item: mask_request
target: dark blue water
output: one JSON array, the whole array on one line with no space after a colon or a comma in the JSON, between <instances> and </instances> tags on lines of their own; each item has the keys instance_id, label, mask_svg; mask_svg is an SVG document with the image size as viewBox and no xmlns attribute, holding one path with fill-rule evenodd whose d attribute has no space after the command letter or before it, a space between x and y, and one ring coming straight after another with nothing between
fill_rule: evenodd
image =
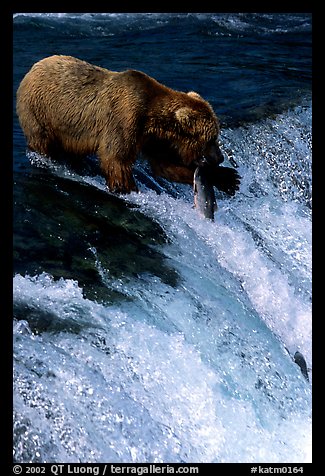
<instances>
[{"instance_id":1,"label":"dark blue water","mask_svg":"<svg viewBox=\"0 0 325 476\"><path fill-rule=\"evenodd\" d=\"M66 54L79 57L112 70L121 70L129 68L142 70L170 87L181 90L196 90L212 104L216 111L224 121L245 121L269 113L276 112L299 101L303 95L309 97L311 88L311 15L305 14L137 14L84 14L24 16L17 14L14 20L14 45L15 57L14 84L15 88L29 67L37 60L53 54Z\"/></svg>"},{"instance_id":2,"label":"dark blue water","mask_svg":"<svg viewBox=\"0 0 325 476\"><path fill-rule=\"evenodd\" d=\"M13 124L14 162L14 459L19 462L110 462L303 462L311 459L311 387L292 358L297 349L305 355L311 381L311 213L312 193L311 170L311 14L217 14L107 14L18 14L14 14L14 96L20 81L34 62L53 54L72 55L112 70L139 69L174 89L198 92L212 104L222 124L221 142L229 165L236 165L243 179L237 196L229 198L217 193L218 209L215 224L200 218L192 207L193 193L191 187L153 180L145 163L139 162L134 170L141 193L122 198L109 195L93 157L80 172L35 154L26 154L26 144L16 116Z\"/></svg>"}]
</instances>

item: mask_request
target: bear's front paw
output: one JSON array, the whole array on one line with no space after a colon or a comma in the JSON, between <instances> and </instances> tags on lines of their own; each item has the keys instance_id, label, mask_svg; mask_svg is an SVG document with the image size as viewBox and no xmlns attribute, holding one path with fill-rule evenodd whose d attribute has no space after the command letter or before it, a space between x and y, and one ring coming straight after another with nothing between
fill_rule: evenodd
<instances>
[{"instance_id":1,"label":"bear's front paw","mask_svg":"<svg viewBox=\"0 0 325 476\"><path fill-rule=\"evenodd\" d=\"M233 196L239 188L240 182L240 176L236 170L232 168L228 167L220 166L212 168L210 177L213 185L219 190L231 196Z\"/></svg>"},{"instance_id":2,"label":"bear's front paw","mask_svg":"<svg viewBox=\"0 0 325 476\"><path fill-rule=\"evenodd\" d=\"M134 191L137 192L139 191L134 179L132 175L124 175L118 179L112 174L111 173L106 181L107 186L110 192L116 194L128 194Z\"/></svg>"},{"instance_id":3,"label":"bear's front paw","mask_svg":"<svg viewBox=\"0 0 325 476\"><path fill-rule=\"evenodd\" d=\"M113 187L108 187L110 192L116 194L128 194L134 191L135 192L139 192L139 190L137 186L136 185L130 186L116 185Z\"/></svg>"}]
</instances>

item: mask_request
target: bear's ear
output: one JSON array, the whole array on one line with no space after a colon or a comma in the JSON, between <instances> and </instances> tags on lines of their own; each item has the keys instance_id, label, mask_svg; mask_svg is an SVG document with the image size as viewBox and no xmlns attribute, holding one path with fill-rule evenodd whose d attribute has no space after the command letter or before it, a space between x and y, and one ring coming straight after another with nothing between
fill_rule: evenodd
<instances>
[{"instance_id":1,"label":"bear's ear","mask_svg":"<svg viewBox=\"0 0 325 476\"><path fill-rule=\"evenodd\" d=\"M195 99L199 99L202 100L202 97L197 93L193 91L191 91L186 94Z\"/></svg>"},{"instance_id":2,"label":"bear's ear","mask_svg":"<svg viewBox=\"0 0 325 476\"><path fill-rule=\"evenodd\" d=\"M176 117L179 122L180 122L182 126L191 127L193 124L197 115L195 111L189 107L185 107L178 108L175 112Z\"/></svg>"}]
</instances>

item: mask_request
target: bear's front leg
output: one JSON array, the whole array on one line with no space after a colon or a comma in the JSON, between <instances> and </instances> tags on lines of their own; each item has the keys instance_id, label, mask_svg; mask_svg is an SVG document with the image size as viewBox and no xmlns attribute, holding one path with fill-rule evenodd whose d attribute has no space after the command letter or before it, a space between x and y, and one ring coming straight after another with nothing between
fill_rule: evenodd
<instances>
[{"instance_id":1,"label":"bear's front leg","mask_svg":"<svg viewBox=\"0 0 325 476\"><path fill-rule=\"evenodd\" d=\"M164 178L170 181L175 182L187 184L193 184L193 179L194 175L195 167L192 169L186 166L178 164L165 162L159 162L154 159L150 158L149 160L152 172L156 176Z\"/></svg>"},{"instance_id":2,"label":"bear's front leg","mask_svg":"<svg viewBox=\"0 0 325 476\"><path fill-rule=\"evenodd\" d=\"M107 186L110 192L115 193L127 194L133 191L138 191L133 175L133 163L129 160L124 162L118 158L107 153L102 152L98 154L100 159L100 163L102 171L105 177Z\"/></svg>"}]
</instances>

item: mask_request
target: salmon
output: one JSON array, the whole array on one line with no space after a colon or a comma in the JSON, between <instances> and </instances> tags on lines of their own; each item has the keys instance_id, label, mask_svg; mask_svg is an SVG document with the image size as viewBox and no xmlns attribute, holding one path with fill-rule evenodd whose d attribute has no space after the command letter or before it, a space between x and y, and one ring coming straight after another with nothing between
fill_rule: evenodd
<instances>
[{"instance_id":1,"label":"salmon","mask_svg":"<svg viewBox=\"0 0 325 476\"><path fill-rule=\"evenodd\" d=\"M209 179L208 168L207 164L203 161L196 169L194 173L193 183L194 199L194 206L202 216L213 221L214 221L214 213L217 209L217 205L213 186Z\"/></svg>"},{"instance_id":2,"label":"salmon","mask_svg":"<svg viewBox=\"0 0 325 476\"><path fill-rule=\"evenodd\" d=\"M298 351L296 351L294 355L294 360L296 364L300 367L302 374L306 379L308 382L309 380L308 371L306 361L303 355Z\"/></svg>"}]
</instances>

